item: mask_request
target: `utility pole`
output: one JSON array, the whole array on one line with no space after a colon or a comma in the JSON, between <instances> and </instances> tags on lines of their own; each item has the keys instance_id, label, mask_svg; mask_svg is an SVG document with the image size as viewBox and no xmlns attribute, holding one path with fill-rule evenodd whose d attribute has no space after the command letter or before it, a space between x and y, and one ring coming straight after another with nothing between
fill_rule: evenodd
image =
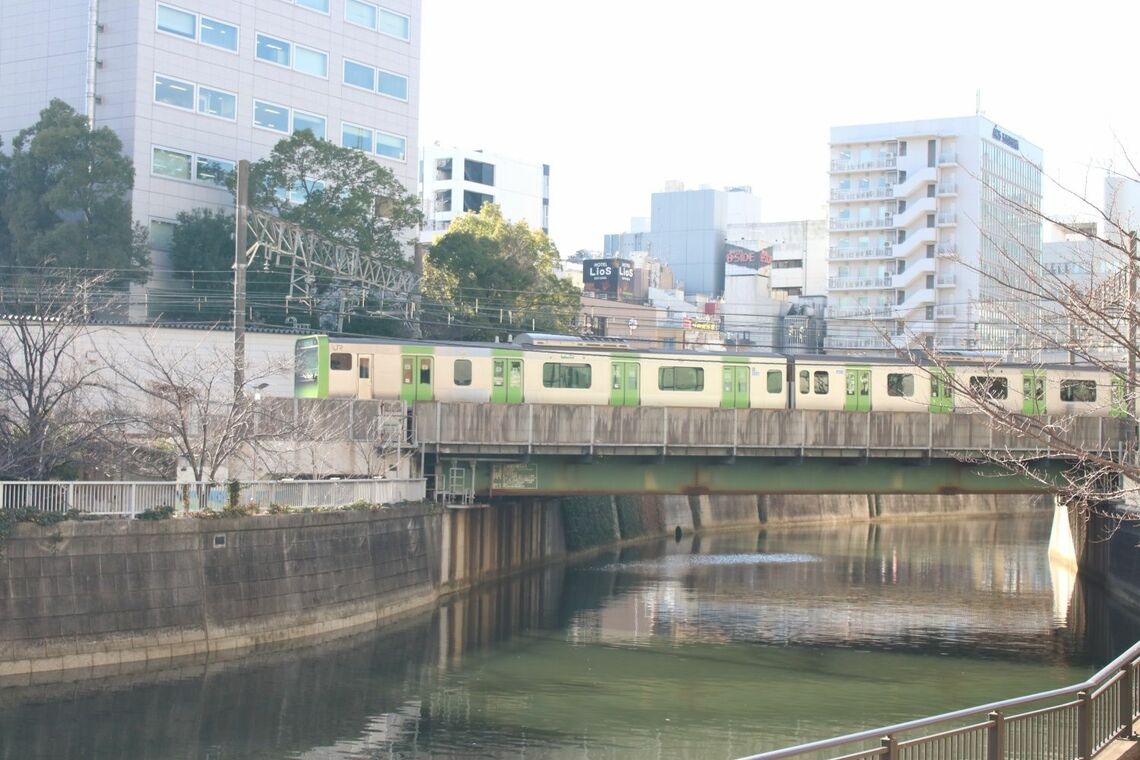
<instances>
[{"instance_id":1,"label":"utility pole","mask_svg":"<svg viewBox=\"0 0 1140 760\"><path fill-rule=\"evenodd\" d=\"M1128 273L1128 295L1126 304L1128 325L1128 356L1127 407L1131 419L1134 424L1137 417L1136 391L1137 385L1137 351L1136 347L1137 325L1136 303L1137 289L1137 232L1132 230L1129 234L1128 259L1127 263Z\"/></svg>"},{"instance_id":2,"label":"utility pole","mask_svg":"<svg viewBox=\"0 0 1140 760\"><path fill-rule=\"evenodd\" d=\"M248 205L249 160L240 160L237 165L235 209L234 260L234 293L233 316L234 344L234 399L242 397L245 378L245 322L246 300L246 236Z\"/></svg>"}]
</instances>

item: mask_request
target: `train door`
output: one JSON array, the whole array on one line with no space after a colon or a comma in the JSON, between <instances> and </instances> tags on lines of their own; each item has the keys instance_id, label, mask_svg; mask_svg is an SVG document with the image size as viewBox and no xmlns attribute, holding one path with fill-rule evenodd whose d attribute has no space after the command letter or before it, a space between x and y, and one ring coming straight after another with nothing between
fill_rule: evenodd
<instances>
[{"instance_id":1,"label":"train door","mask_svg":"<svg viewBox=\"0 0 1140 760\"><path fill-rule=\"evenodd\" d=\"M732 364L722 366L722 392L721 408L750 408L750 369L748 365Z\"/></svg>"},{"instance_id":2,"label":"train door","mask_svg":"<svg viewBox=\"0 0 1140 760\"><path fill-rule=\"evenodd\" d=\"M512 404L520 404L523 400L523 366L521 358L494 358L493 363L492 392L491 403Z\"/></svg>"},{"instance_id":3,"label":"train door","mask_svg":"<svg viewBox=\"0 0 1140 760\"><path fill-rule=\"evenodd\" d=\"M1129 414L1129 407L1126 395L1126 382L1124 377L1117 375L1113 375L1111 382L1110 416L1115 417L1127 417Z\"/></svg>"},{"instance_id":4,"label":"train door","mask_svg":"<svg viewBox=\"0 0 1140 760\"><path fill-rule=\"evenodd\" d=\"M373 391L371 373L371 356L365 355L361 355L357 357L358 380L358 386L357 399L371 399L373 396Z\"/></svg>"},{"instance_id":5,"label":"train door","mask_svg":"<svg viewBox=\"0 0 1140 760\"><path fill-rule=\"evenodd\" d=\"M640 402L640 366L638 362L618 361L611 361L611 396L610 405L617 406L638 406Z\"/></svg>"},{"instance_id":6,"label":"train door","mask_svg":"<svg viewBox=\"0 0 1140 760\"><path fill-rule=\"evenodd\" d=\"M844 411L870 411L871 405L870 395L871 373L870 368L849 366L845 368L846 378L846 391Z\"/></svg>"},{"instance_id":7,"label":"train door","mask_svg":"<svg viewBox=\"0 0 1140 760\"><path fill-rule=\"evenodd\" d=\"M1045 382L1045 374L1043 370L1031 370L1023 370L1023 414L1028 415L1046 415Z\"/></svg>"},{"instance_id":8,"label":"train door","mask_svg":"<svg viewBox=\"0 0 1140 760\"><path fill-rule=\"evenodd\" d=\"M936 369L930 370L931 396L929 412L934 413L951 413L954 407L953 396L950 374L945 370Z\"/></svg>"},{"instance_id":9,"label":"train door","mask_svg":"<svg viewBox=\"0 0 1140 760\"><path fill-rule=\"evenodd\" d=\"M408 402L425 401L433 400L433 384L434 380L433 367L433 357L425 355L414 355L404 354L402 358L402 371L401 400Z\"/></svg>"}]
</instances>

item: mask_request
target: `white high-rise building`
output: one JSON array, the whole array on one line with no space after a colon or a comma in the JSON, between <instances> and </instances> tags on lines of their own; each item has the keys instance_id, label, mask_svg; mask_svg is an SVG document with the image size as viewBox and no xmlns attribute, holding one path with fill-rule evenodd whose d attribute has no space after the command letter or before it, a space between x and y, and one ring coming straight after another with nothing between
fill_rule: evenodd
<instances>
[{"instance_id":1,"label":"white high-rise building","mask_svg":"<svg viewBox=\"0 0 1140 760\"><path fill-rule=\"evenodd\" d=\"M1041 149L989 119L978 115L969 117L841 127L831 129L828 271L828 334L825 345L831 350L883 350L915 344L947 350L999 351L1018 346L1024 339L1016 325L1032 318L1036 305L1016 293L1041 256Z\"/></svg>"},{"instance_id":2,"label":"white high-rise building","mask_svg":"<svg viewBox=\"0 0 1140 760\"><path fill-rule=\"evenodd\" d=\"M421 0L52 0L3 0L0 9L0 135L8 145L17 131L34 123L51 98L60 98L87 115L96 127L108 126L118 134L136 170L132 202L134 219L149 227L156 268L161 271L176 213L196 207L230 208L233 199L219 182L239 159L264 159L279 140L303 128L337 144L360 149L391 170L411 193L416 189Z\"/></svg>"},{"instance_id":3,"label":"white high-rise building","mask_svg":"<svg viewBox=\"0 0 1140 760\"><path fill-rule=\"evenodd\" d=\"M505 218L513 222L525 221L529 227L549 233L550 165L527 162L496 153L452 147L448 149L435 144L424 148L422 153L420 193L425 217L423 238L428 241L446 230L455 217L466 212L478 212L484 203L496 203Z\"/></svg>"}]
</instances>

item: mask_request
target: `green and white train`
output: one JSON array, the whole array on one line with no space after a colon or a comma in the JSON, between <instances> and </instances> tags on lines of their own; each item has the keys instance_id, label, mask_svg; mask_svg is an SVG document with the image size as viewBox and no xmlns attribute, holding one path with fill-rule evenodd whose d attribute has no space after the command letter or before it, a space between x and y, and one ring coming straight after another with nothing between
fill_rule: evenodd
<instances>
[{"instance_id":1,"label":"green and white train","mask_svg":"<svg viewBox=\"0 0 1140 760\"><path fill-rule=\"evenodd\" d=\"M373 338L339 338L317 335L296 340L294 394L301 398L347 398L518 404L522 403L820 410L970 412L971 404L955 396L949 372L958 385L978 391L1009 410L1034 415L1118 416L1123 414L1124 378L1096 368L1061 365L1044 366L998 365L965 360L943 369L918 367L903 360L752 353L704 353L630 349L611 343L567 336L523 334L512 343L462 343Z\"/></svg>"}]
</instances>

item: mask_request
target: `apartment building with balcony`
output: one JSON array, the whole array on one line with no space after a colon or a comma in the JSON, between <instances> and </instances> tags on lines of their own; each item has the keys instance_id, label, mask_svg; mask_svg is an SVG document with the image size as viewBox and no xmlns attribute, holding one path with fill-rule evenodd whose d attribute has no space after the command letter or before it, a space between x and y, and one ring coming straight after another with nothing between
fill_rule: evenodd
<instances>
[{"instance_id":1,"label":"apartment building with balcony","mask_svg":"<svg viewBox=\"0 0 1140 760\"><path fill-rule=\"evenodd\" d=\"M156 275L161 276L177 213L197 207L231 209L233 201L223 181L239 159L264 159L278 141L304 128L333 143L361 150L393 173L411 193L416 189L421 0L52 0L4 0L0 7L0 135L9 145L15 132L32 124L53 97L66 101L97 127L108 126L117 133L136 170L132 204L134 218L149 229Z\"/></svg>"},{"instance_id":2,"label":"apartment building with balcony","mask_svg":"<svg viewBox=\"0 0 1140 760\"><path fill-rule=\"evenodd\" d=\"M831 129L830 191L828 229L828 349L838 351L889 351L897 347L918 345L944 350L1003 351L1024 339L1015 326L1033 318L1035 305L1017 296L1026 272L1041 259L1041 228L1036 213L1041 201L1041 149L982 115L968 117L839 127Z\"/></svg>"},{"instance_id":3,"label":"apartment building with balcony","mask_svg":"<svg viewBox=\"0 0 1140 760\"><path fill-rule=\"evenodd\" d=\"M425 219L421 240L427 243L446 230L455 217L467 212L478 212L484 203L496 203L506 219L514 222L524 221L533 229L540 229L549 234L550 166L483 150L441 146L436 143L423 148L421 158L420 193Z\"/></svg>"}]
</instances>

